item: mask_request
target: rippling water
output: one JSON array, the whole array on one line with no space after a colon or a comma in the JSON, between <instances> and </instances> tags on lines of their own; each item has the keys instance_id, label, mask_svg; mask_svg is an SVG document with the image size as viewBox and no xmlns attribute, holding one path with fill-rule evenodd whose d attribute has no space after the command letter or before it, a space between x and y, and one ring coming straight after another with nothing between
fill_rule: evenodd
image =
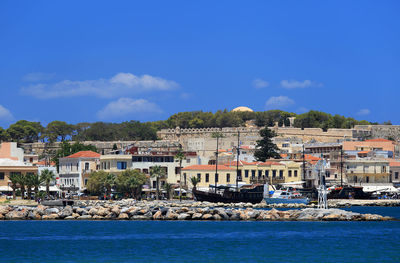
<instances>
[{"instance_id":1,"label":"rippling water","mask_svg":"<svg viewBox=\"0 0 400 263\"><path fill-rule=\"evenodd\" d=\"M400 222L236 222L146 221L0 221L0 262L134 262L227 262L339 262L400 262ZM352 207L351 211L367 213L367 212L393 216L400 218L400 208L390 207Z\"/></svg>"}]
</instances>

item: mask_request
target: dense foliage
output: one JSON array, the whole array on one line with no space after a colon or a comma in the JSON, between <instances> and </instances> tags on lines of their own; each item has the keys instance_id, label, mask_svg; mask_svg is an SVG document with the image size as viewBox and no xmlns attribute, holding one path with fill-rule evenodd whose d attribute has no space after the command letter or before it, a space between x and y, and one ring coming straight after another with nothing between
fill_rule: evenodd
<instances>
[{"instance_id":1,"label":"dense foliage","mask_svg":"<svg viewBox=\"0 0 400 263\"><path fill-rule=\"evenodd\" d=\"M257 140L256 150L254 154L254 158L255 157L257 161L261 161L264 162L268 159L272 158L276 159L280 159L281 158L279 152L278 154L279 149L278 149L277 145L272 142L272 138L276 136L276 133L272 131L267 127L264 127L266 128L260 130L260 132L261 140Z\"/></svg>"},{"instance_id":2,"label":"dense foliage","mask_svg":"<svg viewBox=\"0 0 400 263\"><path fill-rule=\"evenodd\" d=\"M71 124L61 121L55 121L51 122L45 127L38 122L33 122L22 120L10 125L8 129L4 129L0 127L0 141L13 141L23 143L27 143L39 141L50 142L70 140L81 141L150 140L157 140L156 132L164 128L173 128L177 127L184 128L233 127L244 126L249 120L258 127L273 126L278 122L278 126L289 126L289 117L296 117L294 124L295 127L304 128L320 128L324 129L335 128L351 128L359 124L376 124L364 120L360 121L339 115L332 115L327 113L316 111L310 111L306 113L298 115L294 113L277 110L273 110L257 112L232 112L225 109L224 112L220 110L214 113L201 111L181 112L173 115L164 121L146 122L142 123L138 121L128 121L120 123L112 123L100 122ZM392 124L388 121L383 124Z\"/></svg>"}]
</instances>

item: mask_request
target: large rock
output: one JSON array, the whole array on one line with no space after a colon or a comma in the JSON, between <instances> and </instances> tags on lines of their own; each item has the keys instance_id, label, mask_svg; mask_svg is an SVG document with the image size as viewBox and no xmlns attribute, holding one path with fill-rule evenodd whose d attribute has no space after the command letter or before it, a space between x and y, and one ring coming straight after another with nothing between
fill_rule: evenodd
<instances>
[{"instance_id":1,"label":"large rock","mask_svg":"<svg viewBox=\"0 0 400 263\"><path fill-rule=\"evenodd\" d=\"M191 216L187 213L183 213L179 214L177 219L180 220L187 220L191 219Z\"/></svg>"},{"instance_id":2,"label":"large rock","mask_svg":"<svg viewBox=\"0 0 400 263\"><path fill-rule=\"evenodd\" d=\"M178 214L176 213L171 209L169 209L165 217L165 219L170 220L176 220L178 218Z\"/></svg>"},{"instance_id":3,"label":"large rock","mask_svg":"<svg viewBox=\"0 0 400 263\"><path fill-rule=\"evenodd\" d=\"M5 218L9 220L22 220L27 219L29 212L27 209L23 209L19 211L17 210L12 211L6 214Z\"/></svg>"},{"instance_id":4,"label":"large rock","mask_svg":"<svg viewBox=\"0 0 400 263\"><path fill-rule=\"evenodd\" d=\"M96 214L96 215L93 216L92 219L97 220L102 220L106 218L102 216Z\"/></svg>"},{"instance_id":5,"label":"large rock","mask_svg":"<svg viewBox=\"0 0 400 263\"><path fill-rule=\"evenodd\" d=\"M118 219L123 220L128 220L129 218L128 214L126 213L121 213L118 215Z\"/></svg>"},{"instance_id":6,"label":"large rock","mask_svg":"<svg viewBox=\"0 0 400 263\"><path fill-rule=\"evenodd\" d=\"M112 207L111 212L115 214L117 216L119 216L120 212L120 208L117 204L116 206Z\"/></svg>"},{"instance_id":7,"label":"large rock","mask_svg":"<svg viewBox=\"0 0 400 263\"><path fill-rule=\"evenodd\" d=\"M76 209L76 213L80 215L85 215L89 214L87 210L83 208L79 208L81 207L77 208Z\"/></svg>"},{"instance_id":8,"label":"large rock","mask_svg":"<svg viewBox=\"0 0 400 263\"><path fill-rule=\"evenodd\" d=\"M204 214L202 217L203 220L214 220L214 216L211 214Z\"/></svg>"},{"instance_id":9,"label":"large rock","mask_svg":"<svg viewBox=\"0 0 400 263\"><path fill-rule=\"evenodd\" d=\"M0 206L0 215L4 215L8 213L8 212L12 210L12 208L8 206Z\"/></svg>"},{"instance_id":10,"label":"large rock","mask_svg":"<svg viewBox=\"0 0 400 263\"><path fill-rule=\"evenodd\" d=\"M194 213L192 216L192 220L201 220L202 218L202 213Z\"/></svg>"},{"instance_id":11,"label":"large rock","mask_svg":"<svg viewBox=\"0 0 400 263\"><path fill-rule=\"evenodd\" d=\"M108 215L109 214L109 210L108 208L100 207L97 211L96 215L104 217Z\"/></svg>"},{"instance_id":12,"label":"large rock","mask_svg":"<svg viewBox=\"0 0 400 263\"><path fill-rule=\"evenodd\" d=\"M94 208L91 208L88 212L89 215L92 216L97 214L98 210L99 209L97 209L93 207Z\"/></svg>"},{"instance_id":13,"label":"large rock","mask_svg":"<svg viewBox=\"0 0 400 263\"><path fill-rule=\"evenodd\" d=\"M57 214L61 211L57 208L47 208L45 211L45 215L56 214Z\"/></svg>"},{"instance_id":14,"label":"large rock","mask_svg":"<svg viewBox=\"0 0 400 263\"><path fill-rule=\"evenodd\" d=\"M73 212L73 210L71 206L66 206L59 214L60 219L61 218L64 218L70 216L72 216Z\"/></svg>"},{"instance_id":15,"label":"large rock","mask_svg":"<svg viewBox=\"0 0 400 263\"><path fill-rule=\"evenodd\" d=\"M161 220L163 217L162 213L160 210L158 211L153 215L153 219L156 220Z\"/></svg>"},{"instance_id":16,"label":"large rock","mask_svg":"<svg viewBox=\"0 0 400 263\"><path fill-rule=\"evenodd\" d=\"M59 215L54 213L50 214L47 214L42 216L42 220L54 220L59 219Z\"/></svg>"}]
</instances>

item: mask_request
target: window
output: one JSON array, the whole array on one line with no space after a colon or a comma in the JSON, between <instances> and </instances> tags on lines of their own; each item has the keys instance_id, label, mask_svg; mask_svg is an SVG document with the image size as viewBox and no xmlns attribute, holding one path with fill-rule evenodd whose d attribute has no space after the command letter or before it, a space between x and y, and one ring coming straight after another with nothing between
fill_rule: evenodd
<instances>
[{"instance_id":1,"label":"window","mask_svg":"<svg viewBox=\"0 0 400 263\"><path fill-rule=\"evenodd\" d=\"M226 182L230 182L230 175L231 174L227 173L226 178Z\"/></svg>"},{"instance_id":2,"label":"window","mask_svg":"<svg viewBox=\"0 0 400 263\"><path fill-rule=\"evenodd\" d=\"M366 183L369 183L369 176L366 176Z\"/></svg>"},{"instance_id":3,"label":"window","mask_svg":"<svg viewBox=\"0 0 400 263\"><path fill-rule=\"evenodd\" d=\"M175 167L175 174L180 174L180 167Z\"/></svg>"},{"instance_id":4,"label":"window","mask_svg":"<svg viewBox=\"0 0 400 263\"><path fill-rule=\"evenodd\" d=\"M79 169L79 164L77 162L76 167L76 171L80 170Z\"/></svg>"},{"instance_id":5,"label":"window","mask_svg":"<svg viewBox=\"0 0 400 263\"><path fill-rule=\"evenodd\" d=\"M125 170L127 167L127 162L117 162L117 169L120 170Z\"/></svg>"},{"instance_id":6,"label":"window","mask_svg":"<svg viewBox=\"0 0 400 263\"><path fill-rule=\"evenodd\" d=\"M294 177L297 177L298 175L298 171L296 169L294 172Z\"/></svg>"},{"instance_id":7,"label":"window","mask_svg":"<svg viewBox=\"0 0 400 263\"><path fill-rule=\"evenodd\" d=\"M0 172L0 180L4 180L5 176L4 172Z\"/></svg>"},{"instance_id":8,"label":"window","mask_svg":"<svg viewBox=\"0 0 400 263\"><path fill-rule=\"evenodd\" d=\"M201 182L201 174L199 173L198 172L197 177L199 182Z\"/></svg>"},{"instance_id":9,"label":"window","mask_svg":"<svg viewBox=\"0 0 400 263\"><path fill-rule=\"evenodd\" d=\"M262 170L258 170L258 178L260 179L262 176Z\"/></svg>"},{"instance_id":10,"label":"window","mask_svg":"<svg viewBox=\"0 0 400 263\"><path fill-rule=\"evenodd\" d=\"M280 170L279 173L279 177L282 178L283 178L283 170Z\"/></svg>"},{"instance_id":11,"label":"window","mask_svg":"<svg viewBox=\"0 0 400 263\"><path fill-rule=\"evenodd\" d=\"M245 178L248 178L249 176L249 170L245 170Z\"/></svg>"},{"instance_id":12,"label":"window","mask_svg":"<svg viewBox=\"0 0 400 263\"><path fill-rule=\"evenodd\" d=\"M252 176L252 178L255 178L256 170L252 170L251 172Z\"/></svg>"},{"instance_id":13,"label":"window","mask_svg":"<svg viewBox=\"0 0 400 263\"><path fill-rule=\"evenodd\" d=\"M330 171L326 171L326 177L329 178L330 176Z\"/></svg>"},{"instance_id":14,"label":"window","mask_svg":"<svg viewBox=\"0 0 400 263\"><path fill-rule=\"evenodd\" d=\"M288 173L288 177L292 177L292 170L289 170Z\"/></svg>"},{"instance_id":15,"label":"window","mask_svg":"<svg viewBox=\"0 0 400 263\"><path fill-rule=\"evenodd\" d=\"M190 163L190 159L186 159L186 163L189 164Z\"/></svg>"},{"instance_id":16,"label":"window","mask_svg":"<svg viewBox=\"0 0 400 263\"><path fill-rule=\"evenodd\" d=\"M205 176L205 181L208 182L209 182L209 174L207 172Z\"/></svg>"},{"instance_id":17,"label":"window","mask_svg":"<svg viewBox=\"0 0 400 263\"><path fill-rule=\"evenodd\" d=\"M90 168L89 169L89 164L87 161L85 164L85 169L87 172Z\"/></svg>"},{"instance_id":18,"label":"window","mask_svg":"<svg viewBox=\"0 0 400 263\"><path fill-rule=\"evenodd\" d=\"M219 177L217 172L215 175L215 182L218 182L219 181Z\"/></svg>"},{"instance_id":19,"label":"window","mask_svg":"<svg viewBox=\"0 0 400 263\"><path fill-rule=\"evenodd\" d=\"M395 177L393 178L398 179L399 179L399 172L395 172Z\"/></svg>"},{"instance_id":20,"label":"window","mask_svg":"<svg viewBox=\"0 0 400 263\"><path fill-rule=\"evenodd\" d=\"M276 176L276 170L273 170L272 173L272 177L275 178Z\"/></svg>"},{"instance_id":21,"label":"window","mask_svg":"<svg viewBox=\"0 0 400 263\"><path fill-rule=\"evenodd\" d=\"M265 176L268 177L269 177L269 170L266 170L265 172Z\"/></svg>"},{"instance_id":22,"label":"window","mask_svg":"<svg viewBox=\"0 0 400 263\"><path fill-rule=\"evenodd\" d=\"M88 180L88 179L84 179L84 184L86 187Z\"/></svg>"},{"instance_id":23,"label":"window","mask_svg":"<svg viewBox=\"0 0 400 263\"><path fill-rule=\"evenodd\" d=\"M154 181L153 182L153 187L151 188L156 188L156 183L158 182Z\"/></svg>"}]
</instances>

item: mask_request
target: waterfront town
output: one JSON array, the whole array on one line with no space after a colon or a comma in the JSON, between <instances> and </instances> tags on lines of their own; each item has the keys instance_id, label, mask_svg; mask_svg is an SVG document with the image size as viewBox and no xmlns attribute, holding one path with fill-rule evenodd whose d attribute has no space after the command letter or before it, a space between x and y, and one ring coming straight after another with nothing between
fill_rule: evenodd
<instances>
[{"instance_id":1,"label":"waterfront town","mask_svg":"<svg viewBox=\"0 0 400 263\"><path fill-rule=\"evenodd\" d=\"M50 143L38 142L30 143L2 142L0 149L0 190L2 200L11 199L16 191L21 199L21 185L24 189L24 199L36 199L34 183L22 185L11 181L10 175L20 175L41 174L44 170L49 171L54 175L47 186L43 183L36 189L40 192L48 191L48 196L43 198L96 199L118 199L124 196L113 188L101 190L94 197L87 188L92 174L99 171L117 175L127 170L135 170L145 175L146 179L139 195L139 199L192 199L193 177L198 189L208 191L212 185L226 186L239 184L266 184L271 186L299 188L317 188L320 182L320 174L324 173L328 189L344 185L359 186L374 199L395 199L399 197L400 177L400 153L399 142L400 126L390 125L358 125L351 129L342 129L296 128L292 126L295 118L292 117L288 125L268 127L277 135L271 140L278 146L280 158L273 158L258 162L254 155L257 148L257 141L261 139L259 132L261 128L255 126L251 120L247 122L245 127L176 129L162 129L157 132L158 140L148 141L84 141L83 144L96 146L97 151L81 151L59 158L58 166L45 153L46 147L60 148L60 142ZM162 170L161 176L152 176L152 170L155 166ZM232 111L253 111L246 107L238 107ZM214 133L221 133L220 138L215 138ZM178 151L184 155L177 160Z\"/></svg>"}]
</instances>

